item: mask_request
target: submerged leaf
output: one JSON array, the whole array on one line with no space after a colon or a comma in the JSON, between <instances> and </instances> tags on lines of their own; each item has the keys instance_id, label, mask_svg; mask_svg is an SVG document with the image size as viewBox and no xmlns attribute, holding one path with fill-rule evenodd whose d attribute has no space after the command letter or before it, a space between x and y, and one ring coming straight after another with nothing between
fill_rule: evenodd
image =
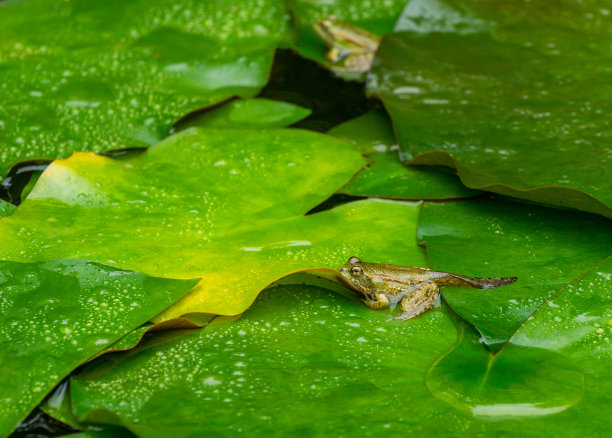
<instances>
[{"instance_id":1,"label":"submerged leaf","mask_svg":"<svg viewBox=\"0 0 612 438\"><path fill-rule=\"evenodd\" d=\"M515 283L498 289L478 290L459 288L443 288L442 294L451 307L480 331L486 343L496 349L549 297L586 270L609 255L612 248L612 228L608 220L599 216L578 212L561 212L552 209L491 200L480 200L449 204L426 204L421 211L418 238L426 244L430 267L434 269L481 277L510 276L519 277Z\"/></svg>"},{"instance_id":2,"label":"submerged leaf","mask_svg":"<svg viewBox=\"0 0 612 438\"><path fill-rule=\"evenodd\" d=\"M411 164L454 166L467 186L542 203L588 211L612 217L612 153L610 147L610 119L606 116L612 109L612 82L610 72L612 29L606 14L610 4L604 0L595 0L587 3L565 2L559 7L546 0L531 1L515 0L503 2L463 0L459 2L435 1L412 1L398 27L406 30L383 38L377 55L378 59L368 80L368 89L381 98L392 119L402 151Z\"/></svg>"},{"instance_id":3,"label":"submerged leaf","mask_svg":"<svg viewBox=\"0 0 612 438\"><path fill-rule=\"evenodd\" d=\"M173 123L188 112L235 95L252 96L266 83L274 48L288 37L285 6L279 0L265 0L233 2L223 0L171 0L105 1L73 0L69 2L61 0L0 1L0 65L3 81L0 94L0 174L4 174L15 162L30 158L51 158L66 157L75 151L92 150L98 151L129 146L148 146L165 137Z\"/></svg>"},{"instance_id":4,"label":"submerged leaf","mask_svg":"<svg viewBox=\"0 0 612 438\"><path fill-rule=\"evenodd\" d=\"M2 393L0 401L0 436L8 435L59 381L79 365L170 305L196 284L196 280L175 280L156 278L84 260L59 260L48 262L28 264L5 261L0 262L0 382Z\"/></svg>"}]
</instances>

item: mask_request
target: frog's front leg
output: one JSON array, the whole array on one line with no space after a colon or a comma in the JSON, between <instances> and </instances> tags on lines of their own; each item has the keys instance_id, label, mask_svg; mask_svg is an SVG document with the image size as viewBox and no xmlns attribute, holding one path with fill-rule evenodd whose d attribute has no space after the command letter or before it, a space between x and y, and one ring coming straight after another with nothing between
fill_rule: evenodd
<instances>
[{"instance_id":1,"label":"frog's front leg","mask_svg":"<svg viewBox=\"0 0 612 438\"><path fill-rule=\"evenodd\" d=\"M416 317L429 310L433 307L439 294L439 289L436 283L432 281L426 281L410 288L410 292L402 298L400 305L403 313L391 320L407 320Z\"/></svg>"},{"instance_id":2,"label":"frog's front leg","mask_svg":"<svg viewBox=\"0 0 612 438\"><path fill-rule=\"evenodd\" d=\"M387 295L379 292L374 294L374 298L367 298L363 300L364 304L369 308L377 310L386 308L390 306L390 301Z\"/></svg>"}]
</instances>

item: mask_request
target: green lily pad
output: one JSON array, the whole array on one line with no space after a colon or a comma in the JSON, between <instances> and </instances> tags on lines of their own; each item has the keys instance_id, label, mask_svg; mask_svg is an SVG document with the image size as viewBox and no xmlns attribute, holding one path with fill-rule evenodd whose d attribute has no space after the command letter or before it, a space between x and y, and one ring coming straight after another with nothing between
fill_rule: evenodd
<instances>
[{"instance_id":1,"label":"green lily pad","mask_svg":"<svg viewBox=\"0 0 612 438\"><path fill-rule=\"evenodd\" d=\"M360 0L288 0L287 5L294 19L294 30L296 37L295 48L301 55L314 60L324 65L328 65L325 55L329 49L324 42L314 31L312 26L314 22L330 15L335 15L340 19L346 22L363 28L379 36L392 31L396 22L407 2L406 0L392 0L364 2Z\"/></svg>"},{"instance_id":2,"label":"green lily pad","mask_svg":"<svg viewBox=\"0 0 612 438\"><path fill-rule=\"evenodd\" d=\"M442 293L449 305L482 333L484 341L494 349L499 348L545 300L585 271L608 256L612 247L612 229L609 221L599 216L577 212L562 212L552 209L492 200L480 200L449 204L426 204L421 211L418 239L426 244L430 267L434 269L481 277L512 276L519 277L514 284L497 289L479 290L460 288L443 288Z\"/></svg>"},{"instance_id":3,"label":"green lily pad","mask_svg":"<svg viewBox=\"0 0 612 438\"><path fill-rule=\"evenodd\" d=\"M0 258L19 261L65 258L84 258L163 277L180 278L202 277L203 282L156 321L192 312L235 314L243 312L262 289L277 279L297 270L319 267L336 268L354 254L366 260L399 264L425 265L424 255L414 240L419 204L369 200L310 215L303 215L330 196L366 163L353 146L329 136L306 131L284 129L267 131L196 129L192 128L163 141L137 157L121 161L88 153L76 154L66 160L57 160L44 172L34 189L12 216L0 220L0 237L10 239L11 245L0 246Z\"/></svg>"},{"instance_id":4,"label":"green lily pad","mask_svg":"<svg viewBox=\"0 0 612 438\"><path fill-rule=\"evenodd\" d=\"M398 156L398 149L390 119L383 110L372 110L364 115L339 125L327 133L354 144L373 161L371 165L356 175L349 183L338 191L349 195L418 200L459 198L475 196L481 192L469 189L462 185L457 176L452 173L419 167L402 165Z\"/></svg>"},{"instance_id":5,"label":"green lily pad","mask_svg":"<svg viewBox=\"0 0 612 438\"><path fill-rule=\"evenodd\" d=\"M252 96L266 83L275 46L289 39L285 6L277 0L261 0L239 3L222 0L201 2L195 0L113 1L93 2L85 0L34 0L26 1L10 0L0 2L0 67L4 85L0 90L0 173L4 174L15 162L26 159L66 157L75 151L89 150L98 151L129 146L148 146L165 137L174 122L187 113L235 95Z\"/></svg>"},{"instance_id":6,"label":"green lily pad","mask_svg":"<svg viewBox=\"0 0 612 438\"><path fill-rule=\"evenodd\" d=\"M504 8L494 1L469 1L451 2L438 0L411 2L399 26L408 30L386 36L380 46L375 64L368 80L368 90L381 98L392 119L404 157L412 164L454 166L466 186L551 205L574 208L612 217L610 122L605 115L612 111L612 83L609 72L611 33L606 15L609 8L608 1L598 0L587 3L565 3L560 8L545 0L504 2Z\"/></svg>"},{"instance_id":7,"label":"green lily pad","mask_svg":"<svg viewBox=\"0 0 612 438\"><path fill-rule=\"evenodd\" d=\"M90 364L77 378L70 379L73 412L81 424L113 424L125 426L141 437L159 437L171 434L185 435L255 433L316 435L373 434L431 428L441 414L453 418L451 409L428 393L422 381L428 364L453 345L456 338L456 329L446 312L433 311L408 322L387 322L388 314L369 310L362 305L332 292L308 286L283 286L265 290L240 320L227 324L212 324L203 330L191 331L184 336L141 346L129 353L103 357Z\"/></svg>"},{"instance_id":8,"label":"green lily pad","mask_svg":"<svg viewBox=\"0 0 612 438\"><path fill-rule=\"evenodd\" d=\"M488 353L468 336L452 351L438 362L427 375L427 383L433 394L461 409L468 409L478 416L518 416L539 417L555 413L550 422L537 418L532 427L546 426L551 436L573 436L579 426L580 432L575 436L599 436L612 426L609 416L601 414L609 407L611 386L609 377L612 360L610 337L612 333L612 307L610 303L612 267L612 260L608 258L562 290L544 304L516 333L507 345L495 355Z\"/></svg>"},{"instance_id":9,"label":"green lily pad","mask_svg":"<svg viewBox=\"0 0 612 438\"><path fill-rule=\"evenodd\" d=\"M2 310L0 318L0 351L2 398L0 402L0 436L7 436L61 379L82 363L176 301L196 284L195 280L178 280L162 279L82 260L60 260L29 264L6 261L0 262L0 303Z\"/></svg>"},{"instance_id":10,"label":"green lily pad","mask_svg":"<svg viewBox=\"0 0 612 438\"><path fill-rule=\"evenodd\" d=\"M291 125L307 117L311 112L310 110L290 103L259 98L251 99L236 99L207 110L197 113L182 120L173 128L175 132L181 131L190 127L238 128L279 128Z\"/></svg>"}]
</instances>

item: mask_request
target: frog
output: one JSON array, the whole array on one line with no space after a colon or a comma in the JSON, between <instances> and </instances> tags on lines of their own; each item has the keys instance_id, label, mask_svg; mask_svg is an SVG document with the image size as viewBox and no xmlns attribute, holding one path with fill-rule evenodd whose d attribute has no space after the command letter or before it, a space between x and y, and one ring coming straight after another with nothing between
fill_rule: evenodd
<instances>
[{"instance_id":1,"label":"frog","mask_svg":"<svg viewBox=\"0 0 612 438\"><path fill-rule=\"evenodd\" d=\"M348 23L341 20L336 15L330 15L313 23L312 26L314 30L325 42L329 48L326 57L331 63L331 69L335 72L360 73L367 73L370 69L376 52L380 43L380 39L377 35L357 26Z\"/></svg>"},{"instance_id":2,"label":"frog","mask_svg":"<svg viewBox=\"0 0 612 438\"><path fill-rule=\"evenodd\" d=\"M449 272L431 270L425 267L393 265L382 263L372 263L362 262L358 257L353 256L337 270L346 281L352 290L362 296L364 304L368 307L376 310L396 307L399 302L402 313L390 320L408 320L416 317L433 308L440 295L440 287L449 286L461 286L479 289L488 289L501 287L514 283L518 277L501 277L481 278L462 275Z\"/></svg>"}]
</instances>

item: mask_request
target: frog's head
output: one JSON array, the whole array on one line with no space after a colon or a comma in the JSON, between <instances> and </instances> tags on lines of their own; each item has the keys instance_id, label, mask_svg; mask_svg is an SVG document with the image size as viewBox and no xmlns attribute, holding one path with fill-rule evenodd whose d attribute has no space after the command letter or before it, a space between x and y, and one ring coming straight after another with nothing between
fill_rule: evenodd
<instances>
[{"instance_id":1,"label":"frog's head","mask_svg":"<svg viewBox=\"0 0 612 438\"><path fill-rule=\"evenodd\" d=\"M312 26L314 30L329 46L333 46L338 40L337 29L338 18L334 15L330 15L314 22Z\"/></svg>"},{"instance_id":2,"label":"frog's head","mask_svg":"<svg viewBox=\"0 0 612 438\"><path fill-rule=\"evenodd\" d=\"M359 258L353 256L343 265L339 269L340 274L344 277L354 290L365 296L372 296L374 293L374 284L368 275L365 271L361 261Z\"/></svg>"}]
</instances>

